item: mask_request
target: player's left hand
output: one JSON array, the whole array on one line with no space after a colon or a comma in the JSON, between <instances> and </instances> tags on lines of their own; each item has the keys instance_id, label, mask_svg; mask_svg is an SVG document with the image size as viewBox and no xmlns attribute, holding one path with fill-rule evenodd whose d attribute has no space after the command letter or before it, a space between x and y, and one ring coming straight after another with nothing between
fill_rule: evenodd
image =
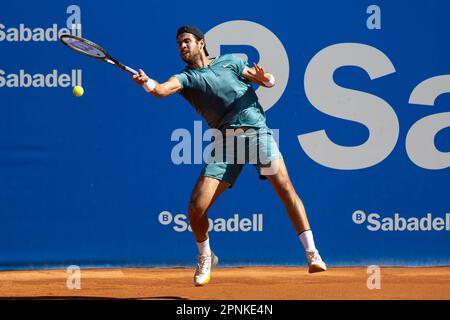
<instances>
[{"instance_id":1,"label":"player's left hand","mask_svg":"<svg viewBox=\"0 0 450 320\"><path fill-rule=\"evenodd\" d=\"M270 77L266 76L266 74L263 68L258 65L259 64L254 63L254 73L252 69L251 69L247 72L258 81L261 83L267 82L270 81Z\"/></svg>"}]
</instances>

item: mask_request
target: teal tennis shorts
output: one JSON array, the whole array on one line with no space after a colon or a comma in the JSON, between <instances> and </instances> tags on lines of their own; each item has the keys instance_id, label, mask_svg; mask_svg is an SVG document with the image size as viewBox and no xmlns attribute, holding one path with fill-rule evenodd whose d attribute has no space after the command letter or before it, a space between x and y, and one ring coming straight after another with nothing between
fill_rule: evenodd
<instances>
[{"instance_id":1,"label":"teal tennis shorts","mask_svg":"<svg viewBox=\"0 0 450 320\"><path fill-rule=\"evenodd\" d=\"M258 172L260 179L266 179L266 176L272 173L270 164L274 160L283 158L279 150L271 129L266 128L251 128L244 131L239 129L227 131L225 136L215 137L212 150L200 175L228 182L232 187L242 171L243 166L247 163L252 164Z\"/></svg>"}]
</instances>

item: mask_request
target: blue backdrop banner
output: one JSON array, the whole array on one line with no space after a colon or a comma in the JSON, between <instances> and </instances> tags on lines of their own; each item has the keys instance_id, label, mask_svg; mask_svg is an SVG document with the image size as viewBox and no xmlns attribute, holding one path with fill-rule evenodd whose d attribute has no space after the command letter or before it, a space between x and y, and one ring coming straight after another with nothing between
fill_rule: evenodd
<instances>
[{"instance_id":1,"label":"blue backdrop banner","mask_svg":"<svg viewBox=\"0 0 450 320\"><path fill-rule=\"evenodd\" d=\"M75 3L62 1L3 2L0 12L0 269L55 268L65 266L193 266L197 250L187 217L190 195L204 163L204 152L211 142L207 124L179 94L157 100L131 81L131 76L111 66L68 50L57 37L68 32L97 42L119 60L161 82L185 68L177 50L176 31L181 24L197 25L206 34L206 44L211 57L233 52L250 64L259 63L278 80L274 88L255 88L280 147L292 181L305 206L320 254L329 265L450 265L450 53L448 16L450 1L378 1L373 5L365 1L285 1L270 2L229 0L225 3L212 2L201 10L185 2L135 1L117 6L105 1L79 0ZM209 211L211 245L224 265L305 265L304 251L283 207L269 182L259 180L256 171L247 164L234 187L226 191ZM84 87L84 95L76 98L71 91L75 85Z\"/></svg>"}]
</instances>

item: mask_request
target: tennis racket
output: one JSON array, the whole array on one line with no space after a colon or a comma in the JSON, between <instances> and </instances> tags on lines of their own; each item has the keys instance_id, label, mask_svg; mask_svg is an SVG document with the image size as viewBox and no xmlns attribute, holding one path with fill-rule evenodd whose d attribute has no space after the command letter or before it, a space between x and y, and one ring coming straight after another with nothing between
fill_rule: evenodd
<instances>
[{"instance_id":1,"label":"tennis racket","mask_svg":"<svg viewBox=\"0 0 450 320\"><path fill-rule=\"evenodd\" d=\"M65 34L60 37L61 42L65 45L74 50L80 53L93 58L104 61L117 67L134 75L139 73L137 71L121 63L117 60L112 57L101 47L95 43L86 39L68 34Z\"/></svg>"}]
</instances>

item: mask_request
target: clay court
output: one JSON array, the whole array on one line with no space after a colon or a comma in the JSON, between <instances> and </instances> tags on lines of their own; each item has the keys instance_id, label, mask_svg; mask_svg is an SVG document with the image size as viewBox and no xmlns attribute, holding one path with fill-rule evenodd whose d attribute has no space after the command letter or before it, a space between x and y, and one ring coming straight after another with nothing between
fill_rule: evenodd
<instances>
[{"instance_id":1,"label":"clay court","mask_svg":"<svg viewBox=\"0 0 450 320\"><path fill-rule=\"evenodd\" d=\"M188 268L172 268L168 269L144 268L110 269L81 269L81 290L69 290L66 283L68 275L65 270L15 271L0 271L0 299L22 298L39 299L103 299L196 300L284 300L353 299L435 299L450 300L450 267L430 268L381 268L381 289L368 290L366 283L369 276L365 268L331 268L327 272L309 275L304 267L244 267L240 268L221 268L214 270L210 284L204 287L194 287L192 283L193 270Z\"/></svg>"}]
</instances>

